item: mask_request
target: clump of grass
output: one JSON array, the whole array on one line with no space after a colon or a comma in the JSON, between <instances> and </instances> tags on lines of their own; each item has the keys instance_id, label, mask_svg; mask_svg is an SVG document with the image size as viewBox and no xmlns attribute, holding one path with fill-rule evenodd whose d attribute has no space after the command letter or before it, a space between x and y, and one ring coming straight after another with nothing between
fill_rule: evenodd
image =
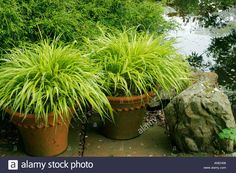
<instances>
[{"instance_id":1,"label":"clump of grass","mask_svg":"<svg viewBox=\"0 0 236 173\"><path fill-rule=\"evenodd\" d=\"M176 52L176 51L172 45L174 41L170 40L166 40L164 36L159 36L157 37L148 33L138 33L134 28L123 32L103 34L104 35L95 40L88 40L88 46L91 51L90 58L94 60L103 71L104 77L104 86L106 89L106 94L114 96L123 96L138 95L152 91L158 93L158 87L168 92L172 91L174 89L178 92L182 91L189 83L190 68L184 57Z\"/></svg>"},{"instance_id":2,"label":"clump of grass","mask_svg":"<svg viewBox=\"0 0 236 173\"><path fill-rule=\"evenodd\" d=\"M53 42L43 41L41 43L32 45L22 48L16 48L9 53L1 65L0 72L0 107L3 109L9 109L13 112L19 112L25 115L33 113L37 122L43 122L47 124L49 112L54 112L54 123L60 116L63 120L69 118L70 114L69 108L75 111L79 109L81 113L77 114L78 118L82 118L84 110L89 107L91 107L98 112L101 116L103 118L108 116L108 109L111 113L110 105L106 97L101 90L98 83L102 81L99 76L99 72L87 58L81 56L80 52L71 45L63 45L54 40Z\"/></svg>"}]
</instances>

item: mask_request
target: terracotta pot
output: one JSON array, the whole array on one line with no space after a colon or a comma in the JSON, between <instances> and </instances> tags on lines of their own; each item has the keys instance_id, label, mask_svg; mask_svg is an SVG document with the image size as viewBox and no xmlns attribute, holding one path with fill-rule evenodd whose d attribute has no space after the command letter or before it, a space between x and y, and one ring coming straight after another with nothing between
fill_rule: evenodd
<instances>
[{"instance_id":1,"label":"terracotta pot","mask_svg":"<svg viewBox=\"0 0 236 173\"><path fill-rule=\"evenodd\" d=\"M26 153L33 156L54 156L60 154L65 151L68 145L68 136L69 126L71 119L70 117L68 120L64 121L60 118L59 117L57 122L53 123L53 113L50 113L48 117L48 126L46 126L42 123L40 124L36 124L35 122L35 118L33 114L28 114L24 119L24 115L23 115L19 113L14 113L11 120L18 128L20 132L23 139L24 147ZM12 113L8 110L7 112L12 115Z\"/></svg>"},{"instance_id":2,"label":"terracotta pot","mask_svg":"<svg viewBox=\"0 0 236 173\"><path fill-rule=\"evenodd\" d=\"M145 94L140 96L122 97L113 97L109 96L107 97L113 109L114 113L114 121L115 123L108 121L107 120L102 128L102 132L106 137L114 139L129 139L134 138L140 135L138 130L141 126L142 125L146 110L145 105L149 102L150 96L150 95Z\"/></svg>"}]
</instances>

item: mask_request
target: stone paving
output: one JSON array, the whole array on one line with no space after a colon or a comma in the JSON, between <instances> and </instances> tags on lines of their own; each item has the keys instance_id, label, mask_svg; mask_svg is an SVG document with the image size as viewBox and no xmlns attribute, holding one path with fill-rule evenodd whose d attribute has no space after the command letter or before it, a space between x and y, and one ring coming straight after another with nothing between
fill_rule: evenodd
<instances>
[{"instance_id":1,"label":"stone paving","mask_svg":"<svg viewBox=\"0 0 236 173\"><path fill-rule=\"evenodd\" d=\"M162 156L166 156L171 154L171 147L170 142L167 135L165 133L165 129L161 127L157 126L153 126L144 132L144 133L137 137L132 139L126 140L115 140L109 139L100 134L98 130L95 128L91 128L87 133L85 147L84 156L95 156L114 157L118 156L119 157L123 156L128 157L143 157Z\"/></svg>"},{"instance_id":2,"label":"stone paving","mask_svg":"<svg viewBox=\"0 0 236 173\"><path fill-rule=\"evenodd\" d=\"M99 132L99 128L92 123L88 124L85 136L85 140L84 151L83 148L83 143L81 131L81 124L74 120L70 128L69 137L69 144L67 150L58 156L66 156L81 157L81 150L83 150L83 156L103 156L114 157L119 156L132 157L143 156L141 157L163 156L170 155L172 150L168 137L162 124L158 120L151 128L147 129L139 136L133 139L127 140L113 140L105 137ZM21 139L17 130L8 120L0 120L0 156L26 156L26 154L24 153Z\"/></svg>"}]
</instances>

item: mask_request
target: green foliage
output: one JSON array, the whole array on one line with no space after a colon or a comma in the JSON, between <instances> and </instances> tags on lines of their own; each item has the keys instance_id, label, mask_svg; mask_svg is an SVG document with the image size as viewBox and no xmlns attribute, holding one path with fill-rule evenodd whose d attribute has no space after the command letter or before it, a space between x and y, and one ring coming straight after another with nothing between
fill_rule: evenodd
<instances>
[{"instance_id":1,"label":"green foliage","mask_svg":"<svg viewBox=\"0 0 236 173\"><path fill-rule=\"evenodd\" d=\"M37 42L43 38L50 38L52 39L56 36L62 34L61 39L64 42L73 42L75 39L78 43L82 43L83 37L95 38L100 33L97 25L104 28L122 29L122 27L128 27L140 25L140 29L148 29L151 31L162 33L171 26L162 18L162 6L156 2L145 0L106 0L102 1L98 0L39 0L12 0L10 1L0 0L0 53L7 50L20 45L26 42Z\"/></svg>"},{"instance_id":2,"label":"green foliage","mask_svg":"<svg viewBox=\"0 0 236 173\"><path fill-rule=\"evenodd\" d=\"M218 135L221 140L230 139L228 140L233 140L234 142L235 147L236 145L236 128L225 128L227 129L223 129L222 132L221 131Z\"/></svg>"},{"instance_id":3,"label":"green foliage","mask_svg":"<svg viewBox=\"0 0 236 173\"><path fill-rule=\"evenodd\" d=\"M47 124L48 116L50 112L54 112L54 123L60 115L63 120L69 117L69 109L76 111L78 108L82 113L86 108L91 107L100 114L102 118L106 117L111 112L111 107L104 93L101 91L99 83L101 79L99 77L99 71L93 68L94 64L86 58L81 56L79 51L73 48L73 46L60 44L54 40L53 42L43 41L39 44L35 44L27 47L14 49L5 59L0 68L0 107L3 109L9 109L14 112L19 112L23 114L34 114L37 122L43 122ZM77 115L80 119L83 114L78 113Z\"/></svg>"},{"instance_id":4,"label":"green foliage","mask_svg":"<svg viewBox=\"0 0 236 173\"><path fill-rule=\"evenodd\" d=\"M167 29L170 28L170 24L166 22L162 16L163 10L161 4L154 1L142 0L108 0L104 1L98 0L85 0L79 2L79 7L82 12L87 19L87 20L91 20L99 23L107 27L111 28L111 27L122 30L122 26L128 28L133 27L140 26L139 30L147 30L162 33Z\"/></svg>"},{"instance_id":5,"label":"green foliage","mask_svg":"<svg viewBox=\"0 0 236 173\"><path fill-rule=\"evenodd\" d=\"M103 69L104 77L104 86L108 92L105 94L115 96L122 96L139 95L147 92L152 91L157 93L159 88L161 88L168 92L174 89L179 92L188 85L189 81L190 68L188 64L181 55L180 56L172 46L173 40L166 40L164 36L154 37L156 36L146 33L139 33L135 30L131 29L126 31L112 34L105 34L95 40L91 41L88 40L88 49L92 50L90 57Z\"/></svg>"},{"instance_id":6,"label":"green foliage","mask_svg":"<svg viewBox=\"0 0 236 173\"><path fill-rule=\"evenodd\" d=\"M58 35L62 33L61 41L62 40L66 42L71 41L78 37L78 32L84 33L79 23L82 19L80 12L76 8L77 4L75 0L66 0L68 1L57 0L53 1L49 0L12 0L10 1L0 0L0 17L2 21L0 25L0 48L4 50L20 45L24 42L35 42L40 40L41 36L46 37L53 38Z\"/></svg>"}]
</instances>

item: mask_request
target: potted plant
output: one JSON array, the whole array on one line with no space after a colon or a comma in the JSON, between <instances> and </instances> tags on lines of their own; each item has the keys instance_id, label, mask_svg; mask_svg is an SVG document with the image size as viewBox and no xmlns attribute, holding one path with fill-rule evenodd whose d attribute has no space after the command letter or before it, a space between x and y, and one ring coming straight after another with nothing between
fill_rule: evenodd
<instances>
[{"instance_id":1,"label":"potted plant","mask_svg":"<svg viewBox=\"0 0 236 173\"><path fill-rule=\"evenodd\" d=\"M63 152L67 147L68 129L73 114L79 118L83 118L84 109L91 107L99 113L103 119L108 116L107 110L111 110L109 102L103 92L102 92L98 83L100 79L98 73L89 60L81 56L78 50L69 45L65 46L55 41L42 41L41 43L12 50L1 64L0 71L0 107L11 115L11 120L19 129L22 136L25 150L28 154L36 156L50 156L57 155Z\"/></svg>"},{"instance_id":2,"label":"potted plant","mask_svg":"<svg viewBox=\"0 0 236 173\"><path fill-rule=\"evenodd\" d=\"M104 78L104 83L105 93L114 111L114 119L115 123L110 122L106 122L103 129L105 136L115 139L128 139L133 138L139 135L138 130L142 123L145 112L145 106L148 102L151 95L159 93L159 89L169 92L174 90L179 92L188 85L189 81L190 69L189 65L181 55L176 52L172 45L173 41L165 39L165 36L156 36L146 33L139 33L133 29L132 29L112 34L107 34L103 33L102 36L95 40L87 40L88 46L92 53L89 55L91 59L95 61L102 70Z\"/></svg>"}]
</instances>

